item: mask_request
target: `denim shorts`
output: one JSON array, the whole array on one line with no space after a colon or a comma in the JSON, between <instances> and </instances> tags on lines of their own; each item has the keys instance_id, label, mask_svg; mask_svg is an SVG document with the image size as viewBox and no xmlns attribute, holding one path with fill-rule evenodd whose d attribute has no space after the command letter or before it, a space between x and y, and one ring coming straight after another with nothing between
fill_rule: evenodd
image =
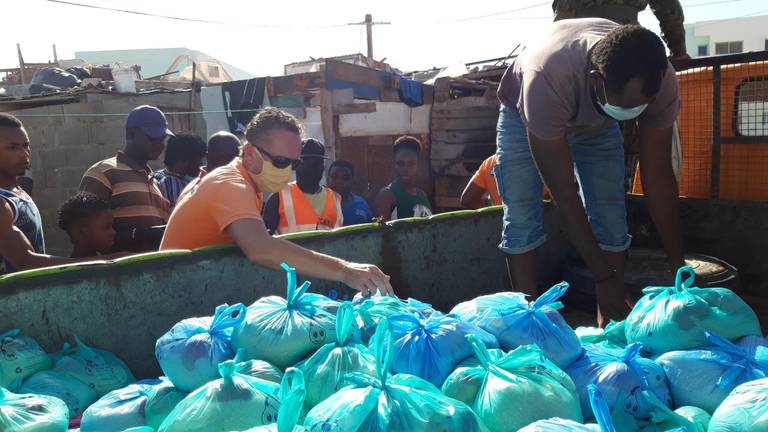
<instances>
[{"instance_id":1,"label":"denim shorts","mask_svg":"<svg viewBox=\"0 0 768 432\"><path fill-rule=\"evenodd\" d=\"M575 165L574 170L580 189L582 198L593 233L602 250L620 253L628 248L631 241L627 227L624 182L625 168L623 138L617 123L604 129L590 132L566 133ZM497 161L494 172L504 207L503 231L500 249L509 254L521 254L536 249L546 241L543 225L543 183L532 158L525 126L518 112L502 105L497 126Z\"/></svg>"}]
</instances>

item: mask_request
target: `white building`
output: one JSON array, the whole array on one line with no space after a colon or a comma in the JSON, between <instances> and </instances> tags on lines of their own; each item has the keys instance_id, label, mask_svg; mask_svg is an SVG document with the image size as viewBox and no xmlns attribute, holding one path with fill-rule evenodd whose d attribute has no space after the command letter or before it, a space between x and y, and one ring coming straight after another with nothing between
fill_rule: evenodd
<instances>
[{"instance_id":1,"label":"white building","mask_svg":"<svg viewBox=\"0 0 768 432\"><path fill-rule=\"evenodd\" d=\"M735 18L698 22L685 25L687 52L692 57L698 57L716 55L768 50L768 14L759 16Z\"/></svg>"}]
</instances>

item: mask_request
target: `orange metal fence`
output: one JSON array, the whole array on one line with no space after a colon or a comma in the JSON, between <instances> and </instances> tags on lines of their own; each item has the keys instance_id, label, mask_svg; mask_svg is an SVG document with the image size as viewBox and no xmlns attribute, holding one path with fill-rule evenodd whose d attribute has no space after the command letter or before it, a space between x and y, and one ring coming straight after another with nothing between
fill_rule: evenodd
<instances>
[{"instance_id":1,"label":"orange metal fence","mask_svg":"<svg viewBox=\"0 0 768 432\"><path fill-rule=\"evenodd\" d=\"M762 52L702 58L675 63L680 86L681 110L678 120L682 150L682 170L679 184L680 196L760 201L768 201L768 51ZM633 193L643 193L638 170L633 187Z\"/></svg>"}]
</instances>

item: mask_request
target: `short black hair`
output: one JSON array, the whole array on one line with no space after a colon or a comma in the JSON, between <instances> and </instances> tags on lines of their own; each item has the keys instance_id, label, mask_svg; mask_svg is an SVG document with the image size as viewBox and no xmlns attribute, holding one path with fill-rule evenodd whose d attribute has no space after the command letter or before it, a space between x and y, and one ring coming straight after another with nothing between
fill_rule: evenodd
<instances>
[{"instance_id":1,"label":"short black hair","mask_svg":"<svg viewBox=\"0 0 768 432\"><path fill-rule=\"evenodd\" d=\"M611 91L620 92L630 80L639 76L643 81L642 91L645 96L652 97L659 92L663 78L668 67L668 63L665 46L659 37L652 31L638 25L623 25L613 30L595 44L590 53L590 62L595 69L602 74L606 81L606 85Z\"/></svg>"},{"instance_id":2,"label":"short black hair","mask_svg":"<svg viewBox=\"0 0 768 432\"><path fill-rule=\"evenodd\" d=\"M164 162L166 166L172 165L179 161L189 161L203 157L206 153L206 145L203 140L199 135L192 133L175 133L175 136L168 137L165 153Z\"/></svg>"},{"instance_id":3,"label":"short black hair","mask_svg":"<svg viewBox=\"0 0 768 432\"><path fill-rule=\"evenodd\" d=\"M354 167L352 163L348 161L339 159L332 162L329 168L328 172L330 173L331 170L335 167L341 168L348 169L353 177L354 177Z\"/></svg>"},{"instance_id":4,"label":"short black hair","mask_svg":"<svg viewBox=\"0 0 768 432\"><path fill-rule=\"evenodd\" d=\"M210 136L207 144L208 152L213 148L224 147L228 145L233 147L239 149L241 145L240 139L235 135L229 132L225 131L219 131Z\"/></svg>"},{"instance_id":5,"label":"short black hair","mask_svg":"<svg viewBox=\"0 0 768 432\"><path fill-rule=\"evenodd\" d=\"M24 127L23 126L22 122L16 117L8 113L4 113L0 112L0 127L20 128Z\"/></svg>"},{"instance_id":6,"label":"short black hair","mask_svg":"<svg viewBox=\"0 0 768 432\"><path fill-rule=\"evenodd\" d=\"M89 192L80 192L67 200L61 205L58 211L58 225L62 230L67 231L75 223L85 218L90 217L102 211L109 210L110 206L108 202Z\"/></svg>"},{"instance_id":7,"label":"short black hair","mask_svg":"<svg viewBox=\"0 0 768 432\"><path fill-rule=\"evenodd\" d=\"M420 155L421 149L421 142L416 138L412 136L405 135L400 137L396 139L394 143L393 150L395 154L401 151L410 151Z\"/></svg>"}]
</instances>

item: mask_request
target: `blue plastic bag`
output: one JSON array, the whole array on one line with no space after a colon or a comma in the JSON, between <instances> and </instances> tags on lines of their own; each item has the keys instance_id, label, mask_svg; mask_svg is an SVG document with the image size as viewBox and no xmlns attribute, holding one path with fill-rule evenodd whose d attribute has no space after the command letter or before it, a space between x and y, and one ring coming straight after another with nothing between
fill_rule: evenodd
<instances>
[{"instance_id":1,"label":"blue plastic bag","mask_svg":"<svg viewBox=\"0 0 768 432\"><path fill-rule=\"evenodd\" d=\"M768 338L763 337L759 336L746 336L735 341L734 344L745 351L749 357L753 358L757 357L757 352L764 352L768 347Z\"/></svg>"},{"instance_id":2,"label":"blue plastic bag","mask_svg":"<svg viewBox=\"0 0 768 432\"><path fill-rule=\"evenodd\" d=\"M754 311L736 294L726 288L709 288L703 289L692 286L695 276L692 268L686 265L678 270L674 287L648 287L643 290L644 296L638 301L626 320L626 334L628 343L641 342L653 355L659 355L670 351L685 350L707 345L705 331L711 331L731 341L750 335L761 335L759 323Z\"/></svg>"},{"instance_id":3,"label":"blue plastic bag","mask_svg":"<svg viewBox=\"0 0 768 432\"><path fill-rule=\"evenodd\" d=\"M303 374L306 387L306 406L311 408L323 401L346 385L345 377L348 373L357 372L373 376L375 375L375 360L367 347L350 340L353 335L352 329L355 323L355 315L352 303L346 301L340 305L337 315L336 324L336 343L327 344L322 347L309 358L295 365Z\"/></svg>"},{"instance_id":4,"label":"blue plastic bag","mask_svg":"<svg viewBox=\"0 0 768 432\"><path fill-rule=\"evenodd\" d=\"M128 428L145 426L145 404L153 385L161 384L161 380L145 380L111 392L86 409L81 419L80 428L81 432L121 432Z\"/></svg>"},{"instance_id":5,"label":"blue plastic bag","mask_svg":"<svg viewBox=\"0 0 768 432\"><path fill-rule=\"evenodd\" d=\"M280 405L279 396L280 385L263 380L236 373L234 361L228 360L220 365L220 379L211 382L189 394L184 400L180 402L162 423L158 432L225 432L242 430L275 422Z\"/></svg>"},{"instance_id":6,"label":"blue plastic bag","mask_svg":"<svg viewBox=\"0 0 768 432\"><path fill-rule=\"evenodd\" d=\"M276 296L262 298L248 307L245 321L235 328L232 337L232 345L235 351L244 350L244 357L248 359L264 360L282 369L292 366L311 352L328 343L334 342L335 316L339 303L319 294L305 293L310 285L309 280L296 289L296 270L283 263L283 266L287 273L288 286L286 299Z\"/></svg>"},{"instance_id":7,"label":"blue plastic bag","mask_svg":"<svg viewBox=\"0 0 768 432\"><path fill-rule=\"evenodd\" d=\"M755 355L750 355L743 349L714 333L705 332L712 346L688 351L674 351L661 355L657 360L666 373L674 402L679 406L689 405L699 407L712 414L735 387L745 382L768 377L768 349L755 350Z\"/></svg>"},{"instance_id":8,"label":"blue plastic bag","mask_svg":"<svg viewBox=\"0 0 768 432\"><path fill-rule=\"evenodd\" d=\"M596 327L579 327L574 330L583 346L587 344L596 345L600 345L605 348L622 350L626 348L627 344L625 329L625 321L617 322L612 321L603 329Z\"/></svg>"},{"instance_id":9,"label":"blue plastic bag","mask_svg":"<svg viewBox=\"0 0 768 432\"><path fill-rule=\"evenodd\" d=\"M661 366L651 360L639 357L642 344L631 344L623 351L604 348L600 346L586 346L582 356L564 371L573 379L579 392L582 410L587 413L591 404L586 389L589 384L596 384L611 410L618 407L633 417L639 419L647 419L655 409L654 405L644 397L643 391L648 390L667 406L671 406L672 401L664 371Z\"/></svg>"},{"instance_id":10,"label":"blue plastic bag","mask_svg":"<svg viewBox=\"0 0 768 432\"><path fill-rule=\"evenodd\" d=\"M153 386L150 390L144 408L146 426L157 429L178 404L188 396L188 393L178 390L167 377L160 377L161 383Z\"/></svg>"},{"instance_id":11,"label":"blue plastic bag","mask_svg":"<svg viewBox=\"0 0 768 432\"><path fill-rule=\"evenodd\" d=\"M306 417L304 424L310 431L333 432L415 432L454 431L471 432L488 430L466 404L443 395L433 384L411 375L401 374L390 376L389 372L393 355L393 339L388 321L384 319L379 322L377 330L371 342L375 349L376 367L376 378L356 372L347 376L351 386L342 389L312 409Z\"/></svg>"},{"instance_id":12,"label":"blue plastic bag","mask_svg":"<svg viewBox=\"0 0 768 432\"><path fill-rule=\"evenodd\" d=\"M460 303L453 308L450 313L458 316L465 321L477 324L485 313L491 310L503 310L516 305L526 305L527 303L525 294L517 292L501 292L488 295L479 296L471 300Z\"/></svg>"},{"instance_id":13,"label":"blue plastic bag","mask_svg":"<svg viewBox=\"0 0 768 432\"><path fill-rule=\"evenodd\" d=\"M583 420L578 397L573 381L560 369L544 357L543 353L536 345L527 345L518 348L508 354L504 354L496 350L489 352L482 340L473 334L468 337L477 356L465 362L449 376L442 387L442 391L448 396L468 404L490 430L498 432L513 432L533 422L555 417L579 422Z\"/></svg>"},{"instance_id":14,"label":"blue plastic bag","mask_svg":"<svg viewBox=\"0 0 768 432\"><path fill-rule=\"evenodd\" d=\"M763 379L747 382L735 388L713 414L709 426L709 432L763 432L768 430L768 377Z\"/></svg>"},{"instance_id":15,"label":"blue plastic bag","mask_svg":"<svg viewBox=\"0 0 768 432\"><path fill-rule=\"evenodd\" d=\"M281 383L283 377L283 373L281 370L267 362L262 360L244 360L245 356L245 350L241 349L237 353L234 360L236 364L235 371L240 374L273 382L277 384Z\"/></svg>"},{"instance_id":16,"label":"blue plastic bag","mask_svg":"<svg viewBox=\"0 0 768 432\"><path fill-rule=\"evenodd\" d=\"M493 335L470 323L462 321L457 317L452 315L434 315L429 318L421 319L413 315L390 316L389 321L394 340L392 372L410 374L424 379L439 387L460 362L475 354L471 343L467 340L466 335L477 335L488 348L498 348L498 343Z\"/></svg>"},{"instance_id":17,"label":"blue plastic bag","mask_svg":"<svg viewBox=\"0 0 768 432\"><path fill-rule=\"evenodd\" d=\"M25 380L16 393L25 394L39 394L46 395L58 398L66 403L70 417L76 417L82 415L85 410L99 398L94 389L68 373L52 370L47 370L36 373Z\"/></svg>"},{"instance_id":18,"label":"blue plastic bag","mask_svg":"<svg viewBox=\"0 0 768 432\"><path fill-rule=\"evenodd\" d=\"M306 393L305 384L302 372L295 368L289 368L286 372L281 383L280 392L280 399L281 403L276 422L271 424L252 428L243 432L305 432L309 430L297 423L304 406Z\"/></svg>"},{"instance_id":19,"label":"blue plastic bag","mask_svg":"<svg viewBox=\"0 0 768 432\"><path fill-rule=\"evenodd\" d=\"M563 305L557 301L568 290L568 283L562 282L548 290L535 301L527 303L522 296L515 293L503 293L498 295L481 297L468 304L460 304L451 313L457 313L462 319L477 323L480 327L496 336L502 349L509 351L525 344L537 344L544 352L546 356L560 368L565 368L578 358L581 353L582 347L576 334L557 311ZM471 313L480 313L472 317Z\"/></svg>"},{"instance_id":20,"label":"blue plastic bag","mask_svg":"<svg viewBox=\"0 0 768 432\"><path fill-rule=\"evenodd\" d=\"M75 336L76 347L72 348L66 343L61 351L55 355L56 360L53 369L62 372L68 373L88 385L97 392L99 398L114 390L122 388L135 381L134 377L126 364L112 353L102 350L88 347Z\"/></svg>"},{"instance_id":21,"label":"blue plastic bag","mask_svg":"<svg viewBox=\"0 0 768 432\"><path fill-rule=\"evenodd\" d=\"M57 398L43 395L23 394L15 394L0 386L0 431L5 432L67 432L69 423L68 410L64 402Z\"/></svg>"},{"instance_id":22,"label":"blue plastic bag","mask_svg":"<svg viewBox=\"0 0 768 432\"><path fill-rule=\"evenodd\" d=\"M0 387L4 387L11 390L17 389L24 379L40 371L51 368L51 359L34 339L20 335L20 330L14 329L0 335Z\"/></svg>"},{"instance_id":23,"label":"blue plastic bag","mask_svg":"<svg viewBox=\"0 0 768 432\"><path fill-rule=\"evenodd\" d=\"M170 330L157 340L155 354L161 368L177 389L186 392L190 392L211 381L218 377L218 364L224 361L232 359L234 355L231 344L232 329L245 319L246 307L239 303L232 306L226 304L218 306L213 317L203 317L186 319L174 325Z\"/></svg>"}]
</instances>

